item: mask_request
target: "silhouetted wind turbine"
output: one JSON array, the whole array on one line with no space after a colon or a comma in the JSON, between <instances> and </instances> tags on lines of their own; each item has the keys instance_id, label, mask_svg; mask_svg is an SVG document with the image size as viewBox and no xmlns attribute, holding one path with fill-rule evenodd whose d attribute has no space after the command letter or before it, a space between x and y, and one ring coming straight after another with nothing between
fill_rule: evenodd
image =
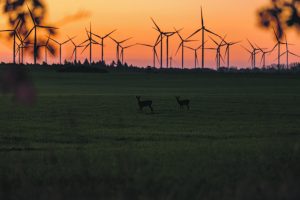
<instances>
[{"instance_id":1,"label":"silhouetted wind turbine","mask_svg":"<svg viewBox=\"0 0 300 200\"><path fill-rule=\"evenodd\" d=\"M286 54L286 62L287 70L289 67L289 54L294 55L292 56L299 57L300 59L300 56L290 51L289 50L289 45L287 41L286 34L285 36L286 44L285 42L286 46L286 51L280 55L280 57Z\"/></svg>"},{"instance_id":2,"label":"silhouetted wind turbine","mask_svg":"<svg viewBox=\"0 0 300 200\"><path fill-rule=\"evenodd\" d=\"M204 68L205 62L205 43L204 45L205 41L205 32L212 34L220 38L221 39L223 39L219 35L211 31L205 27L203 14L202 7L201 8L201 24L202 26L186 39L190 39L191 38L199 32L202 31L202 68Z\"/></svg>"},{"instance_id":3,"label":"silhouetted wind turbine","mask_svg":"<svg viewBox=\"0 0 300 200\"><path fill-rule=\"evenodd\" d=\"M132 47L136 45L137 44L132 44L134 45L125 46L124 48L121 44L120 46L121 50L121 56L122 64L124 64L124 53L125 55L124 51L127 49Z\"/></svg>"},{"instance_id":4,"label":"silhouetted wind turbine","mask_svg":"<svg viewBox=\"0 0 300 200\"><path fill-rule=\"evenodd\" d=\"M110 36L112 34L118 30L114 30L109 33L103 36L98 35L94 33L91 34L94 35L94 36L99 38L100 40L101 38L101 59L103 63L104 61L104 40Z\"/></svg>"},{"instance_id":5,"label":"silhouetted wind turbine","mask_svg":"<svg viewBox=\"0 0 300 200\"><path fill-rule=\"evenodd\" d=\"M145 44L141 43L136 44L139 45L140 45L152 48L153 52L153 66L155 69L156 65L156 59L157 59L159 63L159 60L158 55L156 49L157 46L160 42L160 37L158 37L154 45Z\"/></svg>"},{"instance_id":6,"label":"silhouetted wind turbine","mask_svg":"<svg viewBox=\"0 0 300 200\"><path fill-rule=\"evenodd\" d=\"M159 36L158 40L160 40L161 46L161 52L160 50L161 56L161 61L160 59L161 65L161 69L163 66L163 36L167 37L166 38L166 64L168 69L169 65L169 38L177 33L175 32L166 32L162 31L155 21L154 21L152 17L151 19L153 23L154 23L155 27L154 29L159 32L160 35Z\"/></svg>"},{"instance_id":7,"label":"silhouetted wind turbine","mask_svg":"<svg viewBox=\"0 0 300 200\"><path fill-rule=\"evenodd\" d=\"M77 49L80 48L85 47L82 45L76 45L72 38L71 39L68 35L68 37L72 43L74 47L74 48L71 58L75 55L75 58L74 63L78 62L77 61Z\"/></svg>"},{"instance_id":8,"label":"silhouetted wind turbine","mask_svg":"<svg viewBox=\"0 0 300 200\"><path fill-rule=\"evenodd\" d=\"M262 54L261 60L260 64L264 67L266 66L266 56L267 54L273 52L271 51L267 51L263 50L266 48L260 48L256 43L256 45Z\"/></svg>"},{"instance_id":9,"label":"silhouetted wind turbine","mask_svg":"<svg viewBox=\"0 0 300 200\"><path fill-rule=\"evenodd\" d=\"M278 59L277 57L278 61L278 68L280 68L280 63L281 65L280 61L281 55L280 57L281 53L281 46L282 44L285 45L285 43L281 41L274 28L273 27L273 31L275 35L277 43L276 44L271 51L274 51L277 46L278 52Z\"/></svg>"},{"instance_id":10,"label":"silhouetted wind turbine","mask_svg":"<svg viewBox=\"0 0 300 200\"><path fill-rule=\"evenodd\" d=\"M62 64L62 46L66 44L72 40L70 39L74 39L76 37L70 38L67 40L63 42L58 42L58 41L54 39L49 36L49 39L53 41L54 42L59 45L60 57L60 64Z\"/></svg>"},{"instance_id":11,"label":"silhouetted wind turbine","mask_svg":"<svg viewBox=\"0 0 300 200\"><path fill-rule=\"evenodd\" d=\"M257 55L260 51L260 49L256 47L247 39L252 49L253 61L252 60L253 64L253 68L256 68L256 53Z\"/></svg>"},{"instance_id":12,"label":"silhouetted wind turbine","mask_svg":"<svg viewBox=\"0 0 300 200\"><path fill-rule=\"evenodd\" d=\"M217 47L215 48L205 48L208 49L214 50L218 51L216 53L216 57L217 69L219 69L221 65L221 58L224 63L224 60L221 54L221 48L224 46L226 46L225 40L226 36L226 34L222 39L220 43L219 43L211 37L209 36L210 39L215 43Z\"/></svg>"},{"instance_id":13,"label":"silhouetted wind turbine","mask_svg":"<svg viewBox=\"0 0 300 200\"><path fill-rule=\"evenodd\" d=\"M109 36L116 44L116 54L117 62L120 62L120 52L121 44L122 44L131 39L131 38L126 39L121 41L118 41L110 36Z\"/></svg>"},{"instance_id":14,"label":"silhouetted wind turbine","mask_svg":"<svg viewBox=\"0 0 300 200\"><path fill-rule=\"evenodd\" d=\"M93 39L92 34L92 27L90 22L90 30L89 32L86 28L86 33L88 38L86 39L88 40L86 40L80 44L80 46L84 44L84 43L88 43L87 44L83 50L82 53L89 47L90 51L90 64L92 64L92 45L95 44L99 44Z\"/></svg>"},{"instance_id":15,"label":"silhouetted wind turbine","mask_svg":"<svg viewBox=\"0 0 300 200\"><path fill-rule=\"evenodd\" d=\"M195 48L189 47L187 46L185 47L193 51L194 53L194 60L195 70L197 67L198 64L199 66L198 54L198 50L202 47L202 43L199 47Z\"/></svg>"},{"instance_id":16,"label":"silhouetted wind turbine","mask_svg":"<svg viewBox=\"0 0 300 200\"><path fill-rule=\"evenodd\" d=\"M166 61L167 65L167 68L169 68L169 38L175 34L177 33L175 32L166 32L165 31L164 36L166 36L166 42L167 48L166 46L166 51L167 63Z\"/></svg>"},{"instance_id":17,"label":"silhouetted wind turbine","mask_svg":"<svg viewBox=\"0 0 300 200\"><path fill-rule=\"evenodd\" d=\"M29 32L25 38L26 38L30 35L33 30L34 30L34 64L36 64L37 60L37 30L38 28L45 29L58 29L58 28L47 26L43 26L38 24L35 19L32 12L31 11L27 4L26 5L30 13L31 18L34 25L34 26Z\"/></svg>"},{"instance_id":18,"label":"silhouetted wind turbine","mask_svg":"<svg viewBox=\"0 0 300 200\"><path fill-rule=\"evenodd\" d=\"M180 43L176 52L176 56L177 55L180 49L181 46L182 56L182 70L184 67L184 53L185 43L196 41L196 40L183 39L183 38L180 34L178 30L177 31L175 27L174 29L175 31L179 37L181 41L181 43Z\"/></svg>"},{"instance_id":19,"label":"silhouetted wind turbine","mask_svg":"<svg viewBox=\"0 0 300 200\"><path fill-rule=\"evenodd\" d=\"M47 37L47 40L45 44L43 45L42 45L45 49L45 63L48 64L47 61L48 63L48 59L47 56L48 58L47 54L48 50L53 54L53 50L51 49L50 49L49 45L50 39L50 33Z\"/></svg>"},{"instance_id":20,"label":"silhouetted wind turbine","mask_svg":"<svg viewBox=\"0 0 300 200\"><path fill-rule=\"evenodd\" d=\"M229 42L229 43L224 40L224 41L226 45L225 57L227 54L227 68L231 67L230 66L230 47L235 45L241 42Z\"/></svg>"},{"instance_id":21,"label":"silhouetted wind turbine","mask_svg":"<svg viewBox=\"0 0 300 200\"><path fill-rule=\"evenodd\" d=\"M16 38L18 38L20 40L18 33L18 29L21 21L21 19L19 19L16 26L15 25L14 29L10 30L0 30L0 32L11 32L13 36L13 63L16 64Z\"/></svg>"}]
</instances>

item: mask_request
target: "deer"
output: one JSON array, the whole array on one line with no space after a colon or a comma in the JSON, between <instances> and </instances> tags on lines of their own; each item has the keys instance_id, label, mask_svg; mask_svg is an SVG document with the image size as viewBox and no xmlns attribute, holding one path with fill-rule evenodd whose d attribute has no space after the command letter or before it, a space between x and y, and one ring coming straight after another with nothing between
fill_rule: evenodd
<instances>
[{"instance_id":1,"label":"deer","mask_svg":"<svg viewBox=\"0 0 300 200\"><path fill-rule=\"evenodd\" d=\"M149 107L152 113L154 111L152 105L153 101L152 103L152 100L141 101L141 96L136 96L136 100L137 99L140 110L142 111L144 107Z\"/></svg>"},{"instance_id":2,"label":"deer","mask_svg":"<svg viewBox=\"0 0 300 200\"><path fill-rule=\"evenodd\" d=\"M182 100L181 101L179 96L178 96L174 97L176 98L177 102L180 106L180 110L181 109L185 106L187 107L187 110L190 110L190 100L188 99Z\"/></svg>"}]
</instances>

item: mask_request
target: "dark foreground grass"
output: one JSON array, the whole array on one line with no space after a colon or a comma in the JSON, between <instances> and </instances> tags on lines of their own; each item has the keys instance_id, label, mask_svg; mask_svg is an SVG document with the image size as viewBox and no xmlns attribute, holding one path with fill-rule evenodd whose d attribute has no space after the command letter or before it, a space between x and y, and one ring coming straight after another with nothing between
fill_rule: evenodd
<instances>
[{"instance_id":1,"label":"dark foreground grass","mask_svg":"<svg viewBox=\"0 0 300 200\"><path fill-rule=\"evenodd\" d=\"M40 71L31 73L39 92L38 103L33 107L24 107L13 104L8 96L0 98L0 199L6 200L35 199L70 199L74 200L89 199L229 199L273 199L300 199L300 77L293 75L228 75L206 74L129 74L116 72L105 74L62 74L49 71ZM137 110L136 95L141 95L154 101L154 115L147 111L142 113ZM191 111L179 110L174 95L180 95L191 99Z\"/></svg>"}]
</instances>

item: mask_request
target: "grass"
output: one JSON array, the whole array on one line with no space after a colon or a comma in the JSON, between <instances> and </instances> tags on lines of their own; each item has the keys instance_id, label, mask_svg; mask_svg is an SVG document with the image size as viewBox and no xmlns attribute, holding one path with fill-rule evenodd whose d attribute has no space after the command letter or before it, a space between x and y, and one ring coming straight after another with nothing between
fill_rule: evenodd
<instances>
[{"instance_id":1,"label":"grass","mask_svg":"<svg viewBox=\"0 0 300 200\"><path fill-rule=\"evenodd\" d=\"M87 74L59 73L48 71L34 70L31 74L39 93L38 103L33 107L25 107L12 103L9 96L0 96L0 199L73 199L227 199L299 199L300 173L300 79L297 75L223 74L205 74L129 73L113 72L106 74ZM148 111L140 112L137 107L136 94L154 101L154 115ZM175 100L177 94L191 99L191 111L180 110Z\"/></svg>"}]
</instances>

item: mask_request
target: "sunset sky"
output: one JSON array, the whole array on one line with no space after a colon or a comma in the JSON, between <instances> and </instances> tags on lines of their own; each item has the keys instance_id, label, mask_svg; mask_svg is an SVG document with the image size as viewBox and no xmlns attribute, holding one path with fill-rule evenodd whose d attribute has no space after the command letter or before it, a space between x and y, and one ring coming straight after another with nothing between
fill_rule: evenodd
<instances>
[{"instance_id":1,"label":"sunset sky","mask_svg":"<svg viewBox=\"0 0 300 200\"><path fill-rule=\"evenodd\" d=\"M153 44L157 36L157 32L152 28L153 26L150 17L154 18L162 29L166 31L172 31L173 27L180 28L184 28L182 32L183 37L187 37L200 26L200 6L203 6L206 27L221 35L227 34L227 41L242 41L243 45L248 47L246 40L247 38L262 47L271 49L274 45L274 39L272 33L258 27L257 10L262 6L267 4L269 0L175 0L154 0L150 1L142 0L111 0L107 1L91 0L47 0L48 10L49 11L47 21L51 24L60 24L60 30L57 39L62 40L66 40L66 34L73 36L77 36L76 41L78 43L82 42L86 36L84 28L89 26L90 20L92 23L93 32L102 35L114 29L119 29L112 36L118 40L127 39L129 36L134 38L125 44L146 43ZM125 51L125 60L130 64L146 66L152 64L152 50L145 47L136 46ZM231 49L231 64L235 66L245 67L251 64L248 62L249 56L238 44ZM174 55L179 44L178 36L173 36L170 41L171 45L170 51L173 55L174 59L173 65L179 67L181 62L181 54ZM1 60L7 61L11 61L11 44L6 42L3 44L5 37L1 34ZM297 35L295 30L288 32L288 41L295 44L291 49L294 53L300 54L300 35ZM111 40L107 40L105 48L105 59L110 63L115 57L115 45ZM211 51L207 51L206 56L206 61L207 67L211 67L215 66L215 52ZM69 44L64 47L63 57L70 60L73 45ZM193 66L193 53L187 49L186 52L186 66ZM93 58L99 61L101 53L99 47L95 47ZM200 41L192 43L189 45L193 47L199 46L201 39L200 34L195 38ZM274 62L275 54L267 59L267 63ZM3 28L7 27L5 22L1 20L0 24ZM214 47L213 43L209 41L206 47ZM80 14L82 17L76 20L72 17ZM299 59L292 57L290 62L299 61ZM88 51L80 56L84 58L88 56ZM57 57L52 60L58 62ZM202 56L199 50L199 58ZM260 55L258 59L258 65L260 60Z\"/></svg>"}]
</instances>

